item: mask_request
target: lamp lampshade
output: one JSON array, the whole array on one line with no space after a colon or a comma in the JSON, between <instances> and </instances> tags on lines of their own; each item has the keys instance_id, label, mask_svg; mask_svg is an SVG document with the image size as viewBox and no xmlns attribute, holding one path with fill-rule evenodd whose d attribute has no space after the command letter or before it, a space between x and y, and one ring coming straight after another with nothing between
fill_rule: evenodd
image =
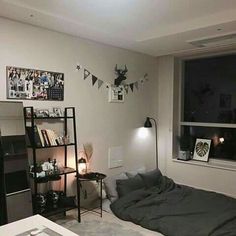
<instances>
[{"instance_id":1,"label":"lamp lampshade","mask_svg":"<svg viewBox=\"0 0 236 236\"><path fill-rule=\"evenodd\" d=\"M152 126L152 124L149 117L147 117L145 122L144 125L145 128L151 128Z\"/></svg>"},{"instance_id":2,"label":"lamp lampshade","mask_svg":"<svg viewBox=\"0 0 236 236\"><path fill-rule=\"evenodd\" d=\"M87 164L86 159L82 157L82 158L79 159L78 164L78 168L79 174L81 174L82 175L87 173Z\"/></svg>"},{"instance_id":3,"label":"lamp lampshade","mask_svg":"<svg viewBox=\"0 0 236 236\"><path fill-rule=\"evenodd\" d=\"M158 153L157 138L157 123L155 119L151 117L146 117L146 122L145 120L144 127L147 128L152 128L152 124L151 120L152 121L154 122L155 134L155 145L156 149L155 147L156 155L156 165L158 168Z\"/></svg>"}]
</instances>

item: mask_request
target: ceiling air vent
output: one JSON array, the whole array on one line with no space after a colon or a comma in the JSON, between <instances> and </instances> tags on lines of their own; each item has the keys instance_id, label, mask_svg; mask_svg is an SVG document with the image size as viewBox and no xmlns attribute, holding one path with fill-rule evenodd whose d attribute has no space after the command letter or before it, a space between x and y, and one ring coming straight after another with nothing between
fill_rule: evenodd
<instances>
[{"instance_id":1,"label":"ceiling air vent","mask_svg":"<svg viewBox=\"0 0 236 236\"><path fill-rule=\"evenodd\" d=\"M224 46L234 44L236 43L236 33L231 34L225 35L210 38L200 39L196 40L188 41L187 42L196 47L203 47L220 46Z\"/></svg>"}]
</instances>

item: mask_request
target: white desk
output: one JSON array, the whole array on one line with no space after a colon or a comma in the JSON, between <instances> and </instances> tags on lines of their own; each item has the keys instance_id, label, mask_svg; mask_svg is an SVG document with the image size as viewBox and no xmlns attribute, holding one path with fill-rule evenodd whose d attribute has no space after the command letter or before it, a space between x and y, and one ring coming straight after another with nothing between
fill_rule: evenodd
<instances>
[{"instance_id":1,"label":"white desk","mask_svg":"<svg viewBox=\"0 0 236 236\"><path fill-rule=\"evenodd\" d=\"M14 236L25 232L26 231L36 228L40 228L43 226L48 228L64 236L78 236L78 235L59 225L39 215L35 215L30 217L17 221L4 225L0 227L0 235L3 236Z\"/></svg>"}]
</instances>

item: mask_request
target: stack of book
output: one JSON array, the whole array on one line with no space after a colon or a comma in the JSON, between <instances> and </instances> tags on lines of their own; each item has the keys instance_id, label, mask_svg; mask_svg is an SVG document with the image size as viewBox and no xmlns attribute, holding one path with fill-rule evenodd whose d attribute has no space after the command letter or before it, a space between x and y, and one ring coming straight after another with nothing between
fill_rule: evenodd
<instances>
[{"instance_id":1,"label":"stack of book","mask_svg":"<svg viewBox=\"0 0 236 236\"><path fill-rule=\"evenodd\" d=\"M53 146L62 145L64 144L63 141L62 137L58 136L53 130L49 129L42 129L35 125L33 131L31 127L26 127L29 141L29 142L33 147L33 133L34 131L34 135L35 145L38 147L42 147Z\"/></svg>"}]
</instances>

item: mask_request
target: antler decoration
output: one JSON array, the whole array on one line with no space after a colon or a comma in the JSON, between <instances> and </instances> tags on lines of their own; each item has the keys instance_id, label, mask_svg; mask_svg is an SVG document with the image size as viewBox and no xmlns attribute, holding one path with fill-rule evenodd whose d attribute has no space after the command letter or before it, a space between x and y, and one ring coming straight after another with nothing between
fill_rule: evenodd
<instances>
[{"instance_id":1,"label":"antler decoration","mask_svg":"<svg viewBox=\"0 0 236 236\"><path fill-rule=\"evenodd\" d=\"M127 79L126 77L126 73L128 72L127 66L125 64L125 69L119 69L118 70L117 65L116 63L115 72L116 73L118 77L114 80L114 84L117 86L119 86L122 82L123 81Z\"/></svg>"}]
</instances>

